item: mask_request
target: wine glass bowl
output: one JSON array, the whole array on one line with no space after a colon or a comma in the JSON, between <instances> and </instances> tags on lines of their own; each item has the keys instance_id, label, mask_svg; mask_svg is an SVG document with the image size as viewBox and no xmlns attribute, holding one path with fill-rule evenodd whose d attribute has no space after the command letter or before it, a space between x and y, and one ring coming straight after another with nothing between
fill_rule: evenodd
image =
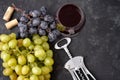
<instances>
[{"instance_id":1,"label":"wine glass bowl","mask_svg":"<svg viewBox=\"0 0 120 80\"><path fill-rule=\"evenodd\" d=\"M57 14L57 19L58 23L64 26L65 28L65 30L60 32L62 33L61 34L64 36L72 36L76 34L81 30L84 25L85 21L85 16L83 10L81 8L74 4L64 4L63 6L58 9Z\"/></svg>"}]
</instances>

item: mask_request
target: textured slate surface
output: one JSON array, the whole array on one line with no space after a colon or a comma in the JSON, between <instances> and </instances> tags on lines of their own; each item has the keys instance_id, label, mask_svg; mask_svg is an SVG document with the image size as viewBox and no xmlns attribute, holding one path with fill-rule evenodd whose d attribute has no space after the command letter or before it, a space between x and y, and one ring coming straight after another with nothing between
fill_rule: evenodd
<instances>
[{"instance_id":1,"label":"textured slate surface","mask_svg":"<svg viewBox=\"0 0 120 80\"><path fill-rule=\"evenodd\" d=\"M70 51L71 51L72 55L76 56L80 56L81 55L85 57L85 63L88 68L92 74L96 77L97 80L120 80L120 0L1 0L0 3L0 33L4 33L17 32L17 27L7 31L4 25L5 21L2 20L2 17L7 7L13 3L14 3L19 7L26 10L34 9L38 9L39 10L42 5L45 5L48 9L49 13L55 16L57 9L62 5L66 3L73 3L77 5L82 7L86 15L86 22L84 27L78 35L74 37L72 37L72 42L69 47ZM55 60L54 71L52 75L52 79L50 80L72 80L72 78L69 73L68 71L63 68L64 64L68 59L68 58L64 51L62 50L54 50L53 48L54 52L54 58ZM0 74L0 80L9 80L8 78L4 77L3 78L2 71ZM0 72L3 68L1 66L2 61L0 59ZM17 17L20 15L18 14L14 14L12 18ZM54 42L51 46L53 46Z\"/></svg>"}]
</instances>

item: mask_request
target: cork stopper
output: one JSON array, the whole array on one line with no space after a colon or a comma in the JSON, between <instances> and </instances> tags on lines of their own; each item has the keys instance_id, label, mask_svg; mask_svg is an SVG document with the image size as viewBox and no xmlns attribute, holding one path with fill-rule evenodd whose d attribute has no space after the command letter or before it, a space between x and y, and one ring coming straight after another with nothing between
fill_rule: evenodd
<instances>
[{"instance_id":1,"label":"cork stopper","mask_svg":"<svg viewBox=\"0 0 120 80\"><path fill-rule=\"evenodd\" d=\"M17 19L14 19L6 23L5 24L6 28L9 29L10 29L16 26L18 23Z\"/></svg>"},{"instance_id":2,"label":"cork stopper","mask_svg":"<svg viewBox=\"0 0 120 80\"><path fill-rule=\"evenodd\" d=\"M3 17L3 18L5 21L9 21L14 11L14 8L10 6L9 6L6 11Z\"/></svg>"}]
</instances>

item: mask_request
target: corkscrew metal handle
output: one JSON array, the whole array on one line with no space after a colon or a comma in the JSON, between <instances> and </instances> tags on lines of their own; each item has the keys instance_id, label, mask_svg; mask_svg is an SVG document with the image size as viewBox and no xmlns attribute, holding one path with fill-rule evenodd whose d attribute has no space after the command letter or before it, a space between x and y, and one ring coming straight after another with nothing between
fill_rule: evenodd
<instances>
[{"instance_id":1,"label":"corkscrew metal handle","mask_svg":"<svg viewBox=\"0 0 120 80\"><path fill-rule=\"evenodd\" d=\"M67 38L64 38L58 41L55 45L55 49L64 49L65 51L71 60L72 57L67 47L70 43L71 42L71 38L65 37ZM57 45L62 41L65 40L67 41L67 43L61 46Z\"/></svg>"}]
</instances>

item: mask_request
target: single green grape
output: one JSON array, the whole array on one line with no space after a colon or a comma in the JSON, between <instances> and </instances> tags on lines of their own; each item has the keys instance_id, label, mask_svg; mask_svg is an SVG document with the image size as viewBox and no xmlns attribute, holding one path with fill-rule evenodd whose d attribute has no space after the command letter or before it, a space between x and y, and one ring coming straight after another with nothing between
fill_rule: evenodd
<instances>
[{"instance_id":1,"label":"single green grape","mask_svg":"<svg viewBox=\"0 0 120 80\"><path fill-rule=\"evenodd\" d=\"M46 42L45 41L42 45L43 49L45 50L49 50L50 47L48 43Z\"/></svg>"},{"instance_id":2,"label":"single green grape","mask_svg":"<svg viewBox=\"0 0 120 80\"><path fill-rule=\"evenodd\" d=\"M30 80L39 80L38 76L36 75L31 75L30 78Z\"/></svg>"},{"instance_id":3,"label":"single green grape","mask_svg":"<svg viewBox=\"0 0 120 80\"><path fill-rule=\"evenodd\" d=\"M9 67L7 62L3 62L2 65L5 69L6 68Z\"/></svg>"},{"instance_id":4,"label":"single green grape","mask_svg":"<svg viewBox=\"0 0 120 80\"><path fill-rule=\"evenodd\" d=\"M54 60L50 57L46 57L44 61L44 64L47 66L52 66L54 64Z\"/></svg>"},{"instance_id":5,"label":"single green grape","mask_svg":"<svg viewBox=\"0 0 120 80\"><path fill-rule=\"evenodd\" d=\"M50 80L51 76L50 73L45 75L44 74L45 80Z\"/></svg>"},{"instance_id":6,"label":"single green grape","mask_svg":"<svg viewBox=\"0 0 120 80\"><path fill-rule=\"evenodd\" d=\"M18 55L18 64L22 65L26 64L26 59L24 55L20 55L19 57Z\"/></svg>"},{"instance_id":7,"label":"single green grape","mask_svg":"<svg viewBox=\"0 0 120 80\"><path fill-rule=\"evenodd\" d=\"M37 38L39 39L34 39L34 44L39 45L43 43L41 42L43 42L41 38Z\"/></svg>"},{"instance_id":8,"label":"single green grape","mask_svg":"<svg viewBox=\"0 0 120 80\"><path fill-rule=\"evenodd\" d=\"M53 71L53 67L51 66L47 66L50 70L51 73Z\"/></svg>"},{"instance_id":9,"label":"single green grape","mask_svg":"<svg viewBox=\"0 0 120 80\"><path fill-rule=\"evenodd\" d=\"M22 73L22 66L20 65L16 65L15 70L15 71L17 75L21 75Z\"/></svg>"},{"instance_id":10,"label":"single green grape","mask_svg":"<svg viewBox=\"0 0 120 80\"><path fill-rule=\"evenodd\" d=\"M14 33L12 33L8 35L12 38L10 39L16 39L16 34Z\"/></svg>"},{"instance_id":11,"label":"single green grape","mask_svg":"<svg viewBox=\"0 0 120 80\"><path fill-rule=\"evenodd\" d=\"M0 37L0 39L1 41L6 43L7 42L10 40L10 36L6 35L7 34L2 34Z\"/></svg>"},{"instance_id":12,"label":"single green grape","mask_svg":"<svg viewBox=\"0 0 120 80\"><path fill-rule=\"evenodd\" d=\"M24 80L25 77L23 75L19 75L17 79L18 80Z\"/></svg>"},{"instance_id":13,"label":"single green grape","mask_svg":"<svg viewBox=\"0 0 120 80\"><path fill-rule=\"evenodd\" d=\"M48 41L48 37L46 36L41 36L42 41L47 42Z\"/></svg>"},{"instance_id":14,"label":"single green grape","mask_svg":"<svg viewBox=\"0 0 120 80\"><path fill-rule=\"evenodd\" d=\"M47 57L51 57L52 59L53 55L53 51L49 49L49 50L46 51Z\"/></svg>"},{"instance_id":15,"label":"single green grape","mask_svg":"<svg viewBox=\"0 0 120 80\"><path fill-rule=\"evenodd\" d=\"M44 65L41 69L43 75L50 73L50 71L49 67L45 66Z\"/></svg>"},{"instance_id":16,"label":"single green grape","mask_svg":"<svg viewBox=\"0 0 120 80\"><path fill-rule=\"evenodd\" d=\"M32 54L28 54L27 57L28 62L34 62L35 60L35 56Z\"/></svg>"},{"instance_id":17,"label":"single green grape","mask_svg":"<svg viewBox=\"0 0 120 80\"><path fill-rule=\"evenodd\" d=\"M8 61L8 65L11 66L16 66L17 64L17 60L14 58L10 58Z\"/></svg>"},{"instance_id":18,"label":"single green grape","mask_svg":"<svg viewBox=\"0 0 120 80\"><path fill-rule=\"evenodd\" d=\"M39 80L45 80L44 76L42 75L40 75L38 76Z\"/></svg>"},{"instance_id":19,"label":"single green grape","mask_svg":"<svg viewBox=\"0 0 120 80\"><path fill-rule=\"evenodd\" d=\"M3 44L2 49L3 50L9 50L9 47L7 43L5 44Z\"/></svg>"},{"instance_id":20,"label":"single green grape","mask_svg":"<svg viewBox=\"0 0 120 80\"><path fill-rule=\"evenodd\" d=\"M35 45L34 50L35 51L41 49L43 49L41 45Z\"/></svg>"},{"instance_id":21,"label":"single green grape","mask_svg":"<svg viewBox=\"0 0 120 80\"><path fill-rule=\"evenodd\" d=\"M11 57L10 54L5 53L3 54L2 52L2 56L1 56L4 62L7 62L10 58Z\"/></svg>"},{"instance_id":22,"label":"single green grape","mask_svg":"<svg viewBox=\"0 0 120 80\"><path fill-rule=\"evenodd\" d=\"M36 75L40 75L41 73L41 68L40 68L36 66L37 67L33 67L32 69L32 73Z\"/></svg>"},{"instance_id":23,"label":"single green grape","mask_svg":"<svg viewBox=\"0 0 120 80\"><path fill-rule=\"evenodd\" d=\"M25 75L29 73L30 69L31 68L27 65L24 65L22 68L22 74Z\"/></svg>"},{"instance_id":24,"label":"single green grape","mask_svg":"<svg viewBox=\"0 0 120 80\"><path fill-rule=\"evenodd\" d=\"M9 76L10 80L17 80L17 74L14 72Z\"/></svg>"},{"instance_id":25,"label":"single green grape","mask_svg":"<svg viewBox=\"0 0 120 80\"><path fill-rule=\"evenodd\" d=\"M66 28L64 28L66 27L61 24L59 23L58 22L57 27L58 30L63 32L63 30L64 32Z\"/></svg>"},{"instance_id":26,"label":"single green grape","mask_svg":"<svg viewBox=\"0 0 120 80\"><path fill-rule=\"evenodd\" d=\"M37 34L34 34L32 38L32 40L34 40L39 38L41 37Z\"/></svg>"},{"instance_id":27,"label":"single green grape","mask_svg":"<svg viewBox=\"0 0 120 80\"><path fill-rule=\"evenodd\" d=\"M10 48L16 48L17 46L17 40L15 39L11 39L13 40L10 40L8 44Z\"/></svg>"},{"instance_id":28,"label":"single green grape","mask_svg":"<svg viewBox=\"0 0 120 80\"><path fill-rule=\"evenodd\" d=\"M14 71L10 68L5 68L3 71L3 75L8 76L12 74L13 72Z\"/></svg>"},{"instance_id":29,"label":"single green grape","mask_svg":"<svg viewBox=\"0 0 120 80\"><path fill-rule=\"evenodd\" d=\"M7 51L2 51L1 54L1 58L3 58L4 54L9 54L9 52Z\"/></svg>"},{"instance_id":30,"label":"single green grape","mask_svg":"<svg viewBox=\"0 0 120 80\"><path fill-rule=\"evenodd\" d=\"M46 54L44 50L42 49L38 49L40 50L35 51L35 53L34 53L36 57L38 57L40 59L44 60L46 56Z\"/></svg>"},{"instance_id":31,"label":"single green grape","mask_svg":"<svg viewBox=\"0 0 120 80\"><path fill-rule=\"evenodd\" d=\"M34 45L32 43L29 47L29 50L34 50Z\"/></svg>"},{"instance_id":32,"label":"single green grape","mask_svg":"<svg viewBox=\"0 0 120 80\"><path fill-rule=\"evenodd\" d=\"M29 38L25 38L23 41L23 46L25 47L29 47L31 44L31 40Z\"/></svg>"},{"instance_id":33,"label":"single green grape","mask_svg":"<svg viewBox=\"0 0 120 80\"><path fill-rule=\"evenodd\" d=\"M17 42L18 47L22 47L23 45L23 39L18 39Z\"/></svg>"}]
</instances>

